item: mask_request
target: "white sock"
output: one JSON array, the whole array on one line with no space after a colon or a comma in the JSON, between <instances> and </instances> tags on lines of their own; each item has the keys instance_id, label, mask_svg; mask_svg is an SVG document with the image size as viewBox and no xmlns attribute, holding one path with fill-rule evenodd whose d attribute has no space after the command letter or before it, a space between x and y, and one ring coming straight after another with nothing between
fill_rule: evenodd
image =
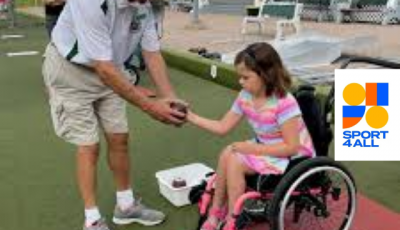
<instances>
[{"instance_id":1,"label":"white sock","mask_svg":"<svg viewBox=\"0 0 400 230\"><path fill-rule=\"evenodd\" d=\"M129 190L119 191L116 192L117 204L120 209L125 210L132 206L132 205L134 202L133 192L131 189L127 189Z\"/></svg>"},{"instance_id":2,"label":"white sock","mask_svg":"<svg viewBox=\"0 0 400 230\"><path fill-rule=\"evenodd\" d=\"M85 224L87 227L91 226L97 221L101 219L101 216L98 208L97 207L93 207L89 209L85 209Z\"/></svg>"}]
</instances>

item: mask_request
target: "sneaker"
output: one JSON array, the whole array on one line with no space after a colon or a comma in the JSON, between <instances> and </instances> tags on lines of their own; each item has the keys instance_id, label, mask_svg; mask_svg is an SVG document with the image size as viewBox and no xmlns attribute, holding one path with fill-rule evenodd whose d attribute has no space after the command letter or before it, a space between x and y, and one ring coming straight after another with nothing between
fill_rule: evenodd
<instances>
[{"instance_id":1,"label":"sneaker","mask_svg":"<svg viewBox=\"0 0 400 230\"><path fill-rule=\"evenodd\" d=\"M136 201L131 207L126 210L121 210L117 205L114 211L114 214L113 221L115 224L122 225L133 223L139 223L146 226L151 226L159 224L164 221L166 215L162 213L162 212L151 209L143 205L140 201Z\"/></svg>"},{"instance_id":2,"label":"sneaker","mask_svg":"<svg viewBox=\"0 0 400 230\"><path fill-rule=\"evenodd\" d=\"M83 229L84 230L110 230L107 225L104 219L103 218L99 220L95 222L95 223L88 227L84 226Z\"/></svg>"}]
</instances>

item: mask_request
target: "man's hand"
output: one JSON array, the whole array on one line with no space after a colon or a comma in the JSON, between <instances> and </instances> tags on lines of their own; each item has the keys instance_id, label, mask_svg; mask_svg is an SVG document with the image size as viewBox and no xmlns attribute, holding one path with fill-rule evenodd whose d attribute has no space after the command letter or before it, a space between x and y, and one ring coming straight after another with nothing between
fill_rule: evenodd
<instances>
[{"instance_id":1,"label":"man's hand","mask_svg":"<svg viewBox=\"0 0 400 230\"><path fill-rule=\"evenodd\" d=\"M182 123L177 125L177 126L181 126L182 124L187 122L187 116L189 104L185 101L175 97L173 98L167 98L161 99L164 101L169 104L172 109L179 112L185 116L179 116L175 118L182 120Z\"/></svg>"},{"instance_id":2,"label":"man's hand","mask_svg":"<svg viewBox=\"0 0 400 230\"><path fill-rule=\"evenodd\" d=\"M173 99L160 99L156 100L152 100L147 103L147 105L142 108L145 112L155 119L167 124L171 124L176 126L180 126L186 122L186 114L171 107L171 103L175 102L174 101Z\"/></svg>"}]
</instances>

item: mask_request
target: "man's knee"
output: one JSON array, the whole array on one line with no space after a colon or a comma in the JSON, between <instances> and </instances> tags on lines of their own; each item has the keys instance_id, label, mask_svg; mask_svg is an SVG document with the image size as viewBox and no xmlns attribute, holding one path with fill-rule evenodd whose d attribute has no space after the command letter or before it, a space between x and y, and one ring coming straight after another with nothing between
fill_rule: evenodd
<instances>
[{"instance_id":1,"label":"man's knee","mask_svg":"<svg viewBox=\"0 0 400 230\"><path fill-rule=\"evenodd\" d=\"M110 152L127 152L128 146L128 141L129 137L127 133L122 133L124 134L107 134L107 140Z\"/></svg>"},{"instance_id":2,"label":"man's knee","mask_svg":"<svg viewBox=\"0 0 400 230\"><path fill-rule=\"evenodd\" d=\"M87 162L89 161L93 163L96 163L99 156L99 145L97 144L93 144L95 145L90 145L78 146L77 151L77 158L79 162Z\"/></svg>"},{"instance_id":3,"label":"man's knee","mask_svg":"<svg viewBox=\"0 0 400 230\"><path fill-rule=\"evenodd\" d=\"M98 144L95 144L91 145L86 145L78 146L78 153L83 154L90 154L97 155L99 152L99 146Z\"/></svg>"}]
</instances>

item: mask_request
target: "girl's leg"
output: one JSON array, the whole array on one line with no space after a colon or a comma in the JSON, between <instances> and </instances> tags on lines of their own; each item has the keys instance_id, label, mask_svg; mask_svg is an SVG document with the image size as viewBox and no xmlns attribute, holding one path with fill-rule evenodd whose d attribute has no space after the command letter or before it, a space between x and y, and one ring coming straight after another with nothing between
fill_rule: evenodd
<instances>
[{"instance_id":1,"label":"girl's leg","mask_svg":"<svg viewBox=\"0 0 400 230\"><path fill-rule=\"evenodd\" d=\"M229 208L229 214L226 220L225 226L224 226L223 230L234 230L234 222L233 213L235 204L240 196L245 193L246 185L245 176L250 175L255 173L253 170L243 163L237 154L231 154L228 161L227 172L227 182L228 194L229 202L228 200Z\"/></svg>"},{"instance_id":2,"label":"girl's leg","mask_svg":"<svg viewBox=\"0 0 400 230\"><path fill-rule=\"evenodd\" d=\"M232 153L229 148L225 148L222 152L220 156L218 165L217 172L216 186L213 199L209 213L208 219L203 225L201 229L208 230L212 230L216 229L220 221L224 219L226 211L224 210L227 202L227 177L226 179L228 159Z\"/></svg>"},{"instance_id":3,"label":"girl's leg","mask_svg":"<svg viewBox=\"0 0 400 230\"><path fill-rule=\"evenodd\" d=\"M231 154L232 154L230 149L229 148L225 148L222 152L220 156L217 171L216 186L214 195L213 199L212 208L221 208L226 204L227 200L227 167L229 158Z\"/></svg>"},{"instance_id":4,"label":"girl's leg","mask_svg":"<svg viewBox=\"0 0 400 230\"><path fill-rule=\"evenodd\" d=\"M245 192L246 186L245 176L250 175L255 173L255 171L250 168L244 163L241 160L237 154L231 154L228 161L227 174L227 183L229 203L229 213L232 213L233 211L234 206L238 198Z\"/></svg>"}]
</instances>

